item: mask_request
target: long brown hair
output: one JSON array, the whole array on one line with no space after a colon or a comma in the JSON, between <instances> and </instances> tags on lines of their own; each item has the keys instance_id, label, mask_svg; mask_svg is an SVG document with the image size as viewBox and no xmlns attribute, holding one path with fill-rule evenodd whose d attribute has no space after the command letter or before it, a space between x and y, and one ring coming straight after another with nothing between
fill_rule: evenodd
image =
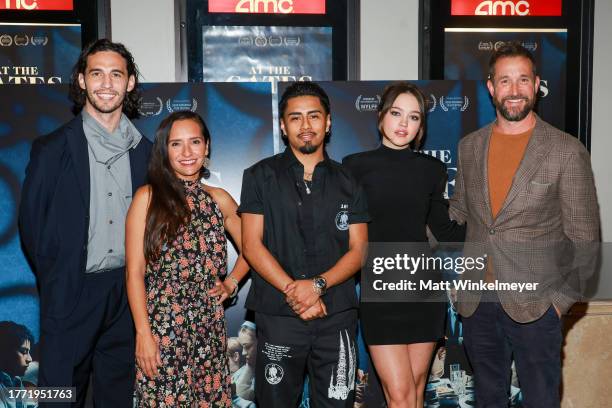
<instances>
[{"instance_id":1,"label":"long brown hair","mask_svg":"<svg viewBox=\"0 0 612 408\"><path fill-rule=\"evenodd\" d=\"M421 120L419 132L415 138L410 144L412 149L417 150L422 144L425 131L426 112L425 114L426 105L425 98L423 94L417 86L405 81L399 81L389 84L384 90L378 108L378 121L377 125L381 138L383 137L382 130L382 124L384 117L390 109L398 96L405 93L413 95L418 102Z\"/></svg>"},{"instance_id":2,"label":"long brown hair","mask_svg":"<svg viewBox=\"0 0 612 408\"><path fill-rule=\"evenodd\" d=\"M177 121L184 120L192 120L199 125L205 143L209 145L209 155L210 153L210 134L204 121L198 114L190 111L178 111L172 113L161 122L157 130L148 168L148 181L151 187L151 199L147 212L144 243L144 252L146 261L152 261L158 256L163 243L177 236L180 227L190 218L190 210L186 202L184 186L174 173L168 157L168 141L173 124Z\"/></svg>"}]
</instances>

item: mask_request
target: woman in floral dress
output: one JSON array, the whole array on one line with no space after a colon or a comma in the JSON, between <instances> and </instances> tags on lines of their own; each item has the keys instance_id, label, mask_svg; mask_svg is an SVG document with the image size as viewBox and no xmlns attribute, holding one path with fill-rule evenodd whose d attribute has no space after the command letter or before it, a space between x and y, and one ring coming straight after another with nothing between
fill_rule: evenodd
<instances>
[{"instance_id":1,"label":"woman in floral dress","mask_svg":"<svg viewBox=\"0 0 612 408\"><path fill-rule=\"evenodd\" d=\"M134 196L126 222L127 291L136 329L136 397L139 407L231 407L230 377L226 356L226 335L223 300L236 293L239 280L248 272L248 266L240 255L231 274L227 276L226 230L240 248L240 220L236 213L237 205L230 195L222 189L204 185L201 180L210 145L210 135L203 120L195 113L182 111L171 114L160 124L151 156L148 175L149 184L139 189Z\"/></svg>"}]
</instances>

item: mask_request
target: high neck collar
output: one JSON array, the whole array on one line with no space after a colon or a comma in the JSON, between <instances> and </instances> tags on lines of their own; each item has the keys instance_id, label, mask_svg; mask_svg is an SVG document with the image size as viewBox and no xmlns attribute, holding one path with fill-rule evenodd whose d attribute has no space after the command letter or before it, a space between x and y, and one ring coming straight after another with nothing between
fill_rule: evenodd
<instances>
[{"instance_id":1,"label":"high neck collar","mask_svg":"<svg viewBox=\"0 0 612 408\"><path fill-rule=\"evenodd\" d=\"M393 149L381 143L378 149L381 153L387 157L395 157L402 158L413 157L414 153L410 147L403 149Z\"/></svg>"},{"instance_id":2,"label":"high neck collar","mask_svg":"<svg viewBox=\"0 0 612 408\"><path fill-rule=\"evenodd\" d=\"M179 178L180 182L182 183L184 187L188 189L192 189L201 184L201 179L199 178L192 180L190 180Z\"/></svg>"}]
</instances>

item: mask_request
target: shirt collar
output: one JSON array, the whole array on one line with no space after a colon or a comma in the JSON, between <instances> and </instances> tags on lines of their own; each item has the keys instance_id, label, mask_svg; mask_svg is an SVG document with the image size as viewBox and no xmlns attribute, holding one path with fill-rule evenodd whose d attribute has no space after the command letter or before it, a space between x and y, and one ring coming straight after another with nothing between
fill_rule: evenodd
<instances>
[{"instance_id":1,"label":"shirt collar","mask_svg":"<svg viewBox=\"0 0 612 408\"><path fill-rule=\"evenodd\" d=\"M297 159L291 148L287 146L284 151L281 155L281 158L284 168L289 168L295 165L299 165L299 166L303 167L302 163ZM322 162L317 163L316 167L323 166L327 167L332 162L328 155L324 149L324 158Z\"/></svg>"},{"instance_id":2,"label":"shirt collar","mask_svg":"<svg viewBox=\"0 0 612 408\"><path fill-rule=\"evenodd\" d=\"M83 109L82 113L83 123L83 130L88 144L95 160L106 165L110 165L139 143L142 137L139 131L123 113L116 129L111 133L106 128L87 112Z\"/></svg>"}]
</instances>

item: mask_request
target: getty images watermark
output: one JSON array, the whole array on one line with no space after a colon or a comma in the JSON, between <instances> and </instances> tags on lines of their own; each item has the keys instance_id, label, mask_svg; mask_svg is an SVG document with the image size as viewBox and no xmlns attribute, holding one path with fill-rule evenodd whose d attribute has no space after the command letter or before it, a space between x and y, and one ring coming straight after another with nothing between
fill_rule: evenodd
<instances>
[{"instance_id":1,"label":"getty images watermark","mask_svg":"<svg viewBox=\"0 0 612 408\"><path fill-rule=\"evenodd\" d=\"M373 257L372 262L372 274L379 275L391 271L395 271L406 274L414 275L418 272L452 271L461 276L466 270L483 272L487 266L487 254L480 257L446 256L426 256L422 254L416 258L405 253L399 254L389 257ZM497 291L501 290L522 292L526 290L536 290L539 282L500 282L496 280L489 282L482 280L477 281L450 279L435 280L431 279L402 279L388 282L381 278L372 280L372 287L374 291L428 291L451 290L486 290Z\"/></svg>"},{"instance_id":2,"label":"getty images watermark","mask_svg":"<svg viewBox=\"0 0 612 408\"><path fill-rule=\"evenodd\" d=\"M362 268L361 281L361 300L367 302L447 302L446 292L461 293L503 292L510 293L528 302L545 296L549 297L559 293L574 298L580 298L586 282L594 276L598 245L579 247L567 242L553 243L527 243L504 243L496 246L478 243L439 243L434 249L427 243L369 243L367 258Z\"/></svg>"}]
</instances>

